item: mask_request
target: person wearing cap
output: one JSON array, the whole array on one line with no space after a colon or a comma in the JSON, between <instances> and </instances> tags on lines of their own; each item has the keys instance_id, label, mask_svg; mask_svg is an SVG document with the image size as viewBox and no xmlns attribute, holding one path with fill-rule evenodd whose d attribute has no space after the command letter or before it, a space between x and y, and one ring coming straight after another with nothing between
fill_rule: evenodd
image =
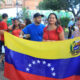
<instances>
[{"instance_id":1,"label":"person wearing cap","mask_svg":"<svg viewBox=\"0 0 80 80\"><path fill-rule=\"evenodd\" d=\"M12 32L13 27L15 23L15 21L19 21L18 20L17 18L10 19L12 20L12 25L8 26L9 31Z\"/></svg>"},{"instance_id":2,"label":"person wearing cap","mask_svg":"<svg viewBox=\"0 0 80 80\"><path fill-rule=\"evenodd\" d=\"M4 46L4 32L8 30L7 22L8 16L5 12L3 15L2 13L2 21L0 21L0 56L2 53L2 46ZM1 63L4 57L4 55L2 55L0 61Z\"/></svg>"},{"instance_id":3,"label":"person wearing cap","mask_svg":"<svg viewBox=\"0 0 80 80\"><path fill-rule=\"evenodd\" d=\"M34 13L33 20L34 18L34 23L30 24L23 29L20 36L21 37L25 34L27 34L27 37L30 37L30 40L35 41L42 41L43 39L43 30L45 26L46 25L41 24L41 18L44 17L44 16L38 13L36 13L35 15Z\"/></svg>"}]
</instances>

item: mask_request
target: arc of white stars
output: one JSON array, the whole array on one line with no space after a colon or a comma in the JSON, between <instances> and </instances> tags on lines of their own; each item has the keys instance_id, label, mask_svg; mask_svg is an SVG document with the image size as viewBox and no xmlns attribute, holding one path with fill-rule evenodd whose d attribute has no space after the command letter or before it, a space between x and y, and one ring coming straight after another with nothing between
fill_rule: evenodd
<instances>
[{"instance_id":1,"label":"arc of white stars","mask_svg":"<svg viewBox=\"0 0 80 80\"><path fill-rule=\"evenodd\" d=\"M36 61L32 61L32 64L27 65L29 66L26 68L26 71L29 72L30 70L28 67L32 67L32 65L33 64L36 64ZM48 63L47 66L51 68L51 71L53 71L56 69L53 67L51 67L51 63ZM56 76L56 73L54 71L52 74L52 76ZM41 63L46 64L46 61L41 61L43 62ZM38 63L42 62L39 60L37 60L37 63Z\"/></svg>"}]
</instances>

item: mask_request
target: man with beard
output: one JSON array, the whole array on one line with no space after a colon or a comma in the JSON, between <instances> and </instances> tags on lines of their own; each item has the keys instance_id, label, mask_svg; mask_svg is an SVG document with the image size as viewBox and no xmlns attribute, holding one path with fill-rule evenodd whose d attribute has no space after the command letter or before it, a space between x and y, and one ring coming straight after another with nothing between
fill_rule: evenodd
<instances>
[{"instance_id":1,"label":"man with beard","mask_svg":"<svg viewBox=\"0 0 80 80\"><path fill-rule=\"evenodd\" d=\"M42 24L41 23L41 18L44 17L44 16L38 13L36 13L36 15L35 13L33 17L34 19L34 23L30 24L23 29L21 33L20 37L24 35L25 34L27 34L27 39L30 35L30 40L35 41L42 41L43 37L43 30L45 26Z\"/></svg>"}]
</instances>

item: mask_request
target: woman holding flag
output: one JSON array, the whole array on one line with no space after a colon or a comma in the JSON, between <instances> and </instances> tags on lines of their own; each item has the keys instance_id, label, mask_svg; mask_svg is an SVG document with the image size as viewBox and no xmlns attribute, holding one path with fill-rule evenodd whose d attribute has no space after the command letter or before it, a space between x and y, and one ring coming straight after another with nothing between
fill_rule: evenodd
<instances>
[{"instance_id":1,"label":"woman holding flag","mask_svg":"<svg viewBox=\"0 0 80 80\"><path fill-rule=\"evenodd\" d=\"M14 24L12 28L12 34L17 37L19 37L21 30L20 26L19 21L16 17L14 20Z\"/></svg>"},{"instance_id":2,"label":"woman holding flag","mask_svg":"<svg viewBox=\"0 0 80 80\"><path fill-rule=\"evenodd\" d=\"M51 13L48 18L48 26L44 28L43 41L53 41L64 40L65 39L64 36L64 32L62 26L61 27L60 23L57 18L56 14L52 13Z\"/></svg>"}]
</instances>

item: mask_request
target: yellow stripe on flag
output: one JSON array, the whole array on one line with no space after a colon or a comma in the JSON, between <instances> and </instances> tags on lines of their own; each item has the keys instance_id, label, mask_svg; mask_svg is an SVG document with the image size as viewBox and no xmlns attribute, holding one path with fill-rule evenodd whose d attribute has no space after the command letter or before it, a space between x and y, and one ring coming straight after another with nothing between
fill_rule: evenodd
<instances>
[{"instance_id":1,"label":"yellow stripe on flag","mask_svg":"<svg viewBox=\"0 0 80 80\"><path fill-rule=\"evenodd\" d=\"M5 32L5 46L10 49L17 52L28 55L33 57L45 59L63 59L76 57L80 55L80 54L76 55L77 56L72 55L70 51L70 47L73 42L74 41L78 39L80 40L80 37L68 40L60 41L46 42L40 42L30 41L19 38L16 37L12 35L7 32Z\"/></svg>"}]
</instances>

